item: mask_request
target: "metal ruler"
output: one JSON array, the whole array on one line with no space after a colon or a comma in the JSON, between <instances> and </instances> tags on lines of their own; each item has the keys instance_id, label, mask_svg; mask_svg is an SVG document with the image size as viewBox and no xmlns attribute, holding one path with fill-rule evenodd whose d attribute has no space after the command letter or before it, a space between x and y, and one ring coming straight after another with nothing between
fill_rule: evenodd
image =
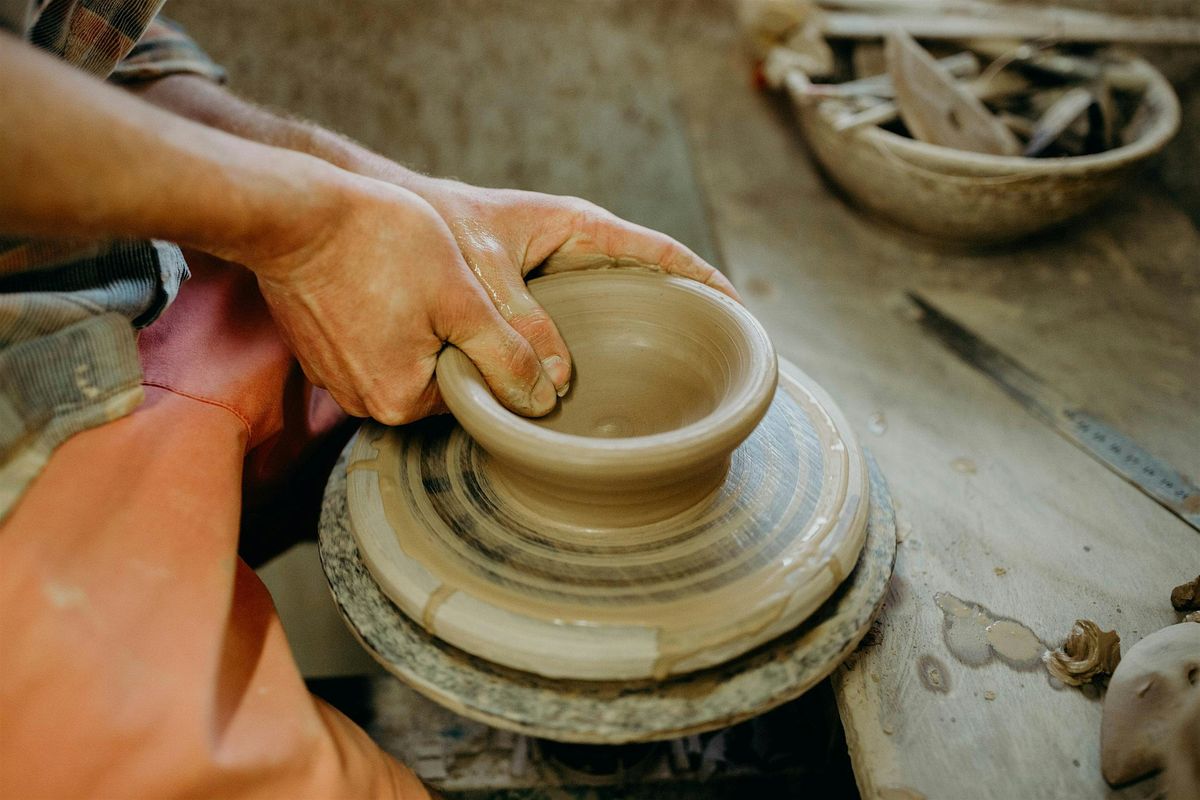
<instances>
[{"instance_id":1,"label":"metal ruler","mask_svg":"<svg viewBox=\"0 0 1200 800\"><path fill-rule=\"evenodd\" d=\"M1200 489L1167 463L1159 459L1128 437L1071 401L1013 359L986 342L915 293L907 295L921 310L920 324L967 363L985 374L1032 414L1045 422L1070 441L1200 532Z\"/></svg>"}]
</instances>

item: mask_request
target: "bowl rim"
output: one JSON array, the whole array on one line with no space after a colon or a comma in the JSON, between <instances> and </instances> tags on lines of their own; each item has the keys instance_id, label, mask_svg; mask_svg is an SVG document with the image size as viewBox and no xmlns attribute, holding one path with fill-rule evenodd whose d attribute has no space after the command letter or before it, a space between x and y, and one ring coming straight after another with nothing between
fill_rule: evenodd
<instances>
[{"instance_id":1,"label":"bowl rim","mask_svg":"<svg viewBox=\"0 0 1200 800\"><path fill-rule=\"evenodd\" d=\"M438 360L438 380L444 399L461 426L486 450L507 462L532 463L539 472L565 467L584 472L615 474L636 478L650 473L684 468L690 462L700 463L729 453L757 426L774 397L778 372L776 352L763 326L743 305L714 289L695 280L644 269L623 267L572 271L542 276L528 282L531 288L548 281L600 280L652 282L668 292L686 292L703 298L714 312L734 321L736 329L742 331L752 355L757 352L763 356L761 365L749 368L747 383L722 400L713 412L676 430L631 437L603 438L554 431L505 408L492 393L476 367L460 350L448 345Z\"/></svg>"},{"instance_id":2,"label":"bowl rim","mask_svg":"<svg viewBox=\"0 0 1200 800\"><path fill-rule=\"evenodd\" d=\"M1022 156L1004 156L967 151L920 141L891 132L877 125L867 126L856 132L858 138L888 149L898 157L911 156L917 160L913 165L936 171L936 167L957 167L979 171L962 173L946 172L947 177L987 178L1000 176L1029 177L1093 172L1098 168L1116 168L1149 156L1162 149L1178 132L1181 122L1181 110L1178 98L1171 84L1161 72L1143 58L1119 53L1114 53L1122 63L1134 65L1145 72L1147 83L1144 96L1153 98L1159 105L1157 116L1142 134L1134 141L1103 152L1077 156L1063 156L1052 158L1037 158Z\"/></svg>"}]
</instances>

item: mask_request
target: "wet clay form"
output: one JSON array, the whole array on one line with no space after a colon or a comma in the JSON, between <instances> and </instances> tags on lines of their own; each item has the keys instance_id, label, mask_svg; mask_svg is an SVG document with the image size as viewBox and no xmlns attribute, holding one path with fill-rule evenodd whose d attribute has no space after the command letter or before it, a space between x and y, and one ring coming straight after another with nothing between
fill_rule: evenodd
<instances>
[{"instance_id":1,"label":"wet clay form","mask_svg":"<svg viewBox=\"0 0 1200 800\"><path fill-rule=\"evenodd\" d=\"M1200 575L1193 580L1175 587L1171 592L1170 599L1173 607L1176 611L1185 612L1200 610Z\"/></svg>"},{"instance_id":2,"label":"wet clay form","mask_svg":"<svg viewBox=\"0 0 1200 800\"><path fill-rule=\"evenodd\" d=\"M1112 678L1105 698L1101 732L1101 764L1104 777L1110 784L1117 785L1129 782L1167 766L1169 760L1174 762L1172 780L1182 781L1200 765L1196 752L1198 717L1194 716L1200 694L1200 623L1182 622L1149 635L1132 647L1121 661Z\"/></svg>"},{"instance_id":3,"label":"wet clay form","mask_svg":"<svg viewBox=\"0 0 1200 800\"><path fill-rule=\"evenodd\" d=\"M697 282L636 270L601 270L548 276L531 282L530 290L550 313L571 350L575 366L572 386L558 409L543 419L525 419L502 408L470 361L457 350L446 350L438 366L439 386L459 425L442 420L402 428L364 427L350 453L348 491L351 527L373 576L397 606L437 637L480 658L552 678L595 680L663 678L727 661L796 627L831 595L856 563L866 535L869 484L863 453L834 405L805 375L788 366L777 376L775 353L763 329L743 307Z\"/></svg>"}]
</instances>

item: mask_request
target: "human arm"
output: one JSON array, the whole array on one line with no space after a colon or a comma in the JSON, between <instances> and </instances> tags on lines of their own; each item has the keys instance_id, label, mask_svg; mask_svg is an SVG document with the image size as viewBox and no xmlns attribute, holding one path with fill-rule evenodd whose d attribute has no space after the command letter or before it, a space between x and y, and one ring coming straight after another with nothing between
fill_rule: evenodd
<instances>
[{"instance_id":1,"label":"human arm","mask_svg":"<svg viewBox=\"0 0 1200 800\"><path fill-rule=\"evenodd\" d=\"M734 290L723 276L685 247L666 236L625 221L592 204L578 199L512 190L483 189L458 182L427 177L376 154L342 136L305 121L282 116L256 106L211 83L188 76L175 76L136 88L142 96L177 113L243 137L313 154L345 169L387 181L414 191L428 201L449 225L465 259L507 320L531 342L541 359L562 357L564 368L570 358L553 324L525 289L524 276L540 265L546 272L602 266L635 265L691 277L736 297ZM549 371L557 386L563 388L570 371Z\"/></svg>"},{"instance_id":2,"label":"human arm","mask_svg":"<svg viewBox=\"0 0 1200 800\"><path fill-rule=\"evenodd\" d=\"M395 424L423 416L438 408L433 368L444 341L456 344L475 361L502 402L525 414L546 413L554 404L554 389L526 340L500 316L463 259L450 230L429 203L407 189L349 172L295 150L252 141L169 113L68 66L9 35L0 35L0 234L22 236L163 238L245 265L256 273L265 298L311 380L326 387L347 411Z\"/></svg>"}]
</instances>

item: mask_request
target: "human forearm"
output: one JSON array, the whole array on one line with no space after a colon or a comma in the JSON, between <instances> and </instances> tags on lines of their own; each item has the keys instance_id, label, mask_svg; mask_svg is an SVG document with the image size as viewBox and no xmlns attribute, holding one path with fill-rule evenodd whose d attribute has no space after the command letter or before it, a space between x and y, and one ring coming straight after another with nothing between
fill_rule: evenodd
<instances>
[{"instance_id":1,"label":"human forearm","mask_svg":"<svg viewBox=\"0 0 1200 800\"><path fill-rule=\"evenodd\" d=\"M311 155L346 170L388 181L422 194L422 189L433 184L436 180L379 155L345 136L305 120L280 114L257 105L202 77L188 74L179 74L132 87L131 91L148 101L171 112L242 138Z\"/></svg>"},{"instance_id":2,"label":"human forearm","mask_svg":"<svg viewBox=\"0 0 1200 800\"><path fill-rule=\"evenodd\" d=\"M337 182L327 164L295 152L251 142L167 113L82 73L8 35L0 34L0 232L8 235L164 238L230 258L240 256L251 247L269 243L276 249L295 248L295 220L326 200L325 193L312 190L324 181Z\"/></svg>"}]
</instances>

